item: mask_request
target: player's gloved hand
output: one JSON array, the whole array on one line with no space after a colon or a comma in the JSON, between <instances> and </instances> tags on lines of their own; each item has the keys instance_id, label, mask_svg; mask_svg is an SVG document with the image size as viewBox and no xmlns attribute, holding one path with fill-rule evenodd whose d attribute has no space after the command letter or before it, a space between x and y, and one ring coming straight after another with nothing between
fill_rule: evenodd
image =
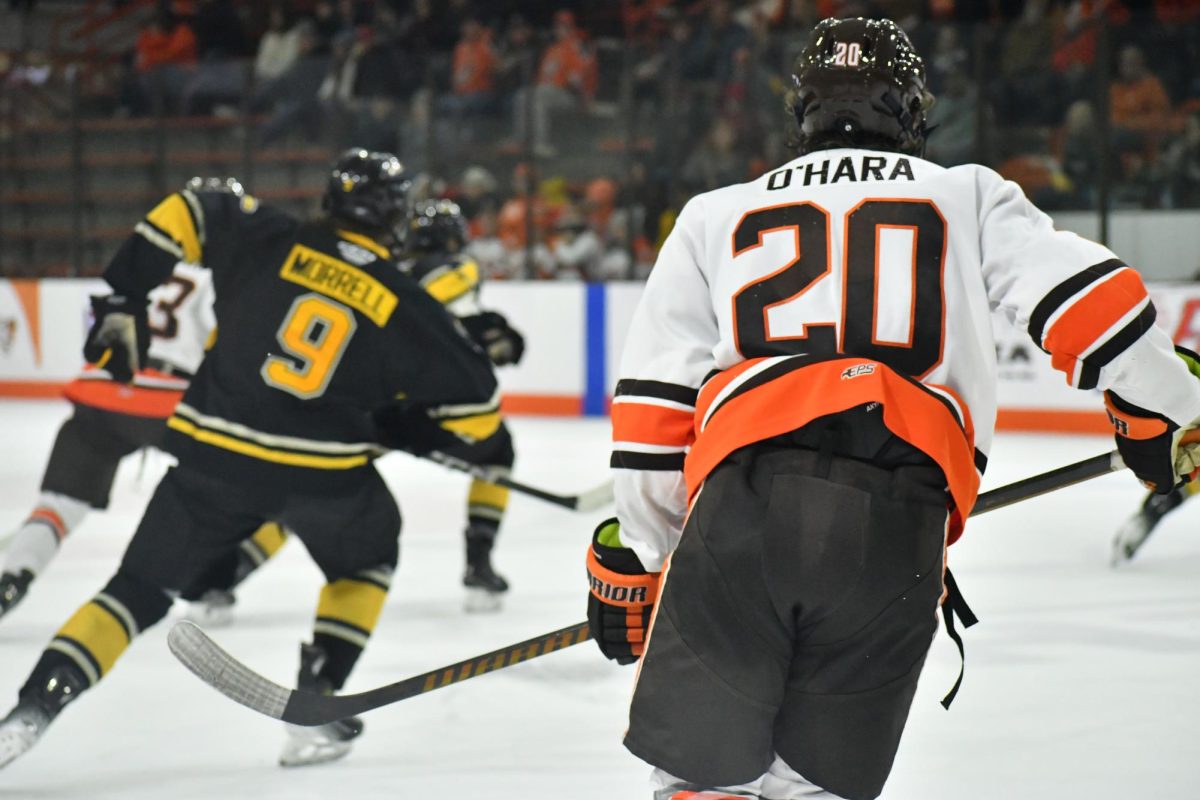
<instances>
[{"instance_id":1,"label":"player's gloved hand","mask_svg":"<svg viewBox=\"0 0 1200 800\"><path fill-rule=\"evenodd\" d=\"M587 567L590 590L587 615L591 634L605 656L622 664L634 664L642 654L652 612L657 599L660 573L647 573L633 551L621 545L619 522L614 517L600 524L595 531L587 559Z\"/></svg>"},{"instance_id":2,"label":"player's gloved hand","mask_svg":"<svg viewBox=\"0 0 1200 800\"><path fill-rule=\"evenodd\" d=\"M494 311L484 311L479 314L463 317L461 321L472 340L481 347L496 366L502 366L519 363L525 349L524 338L518 331L511 327L504 316Z\"/></svg>"},{"instance_id":3,"label":"player's gloved hand","mask_svg":"<svg viewBox=\"0 0 1200 800\"><path fill-rule=\"evenodd\" d=\"M1129 403L1113 392L1105 391L1105 402L1109 418L1114 426L1117 448L1123 461L1146 487L1159 494L1167 494L1182 481L1194 478L1200 465L1200 456L1194 442L1184 441L1185 434L1196 435L1190 428L1182 428L1164 416Z\"/></svg>"},{"instance_id":4,"label":"player's gloved hand","mask_svg":"<svg viewBox=\"0 0 1200 800\"><path fill-rule=\"evenodd\" d=\"M376 431L376 437L380 444L391 449L402 450L422 457L433 451L446 449L463 444L463 439L453 432L445 428L435 419L430 416L426 407L402 404L388 405L372 413Z\"/></svg>"},{"instance_id":5,"label":"player's gloved hand","mask_svg":"<svg viewBox=\"0 0 1200 800\"><path fill-rule=\"evenodd\" d=\"M131 383L134 375L146 362L150 338L145 299L115 295L91 296L91 302L94 321L85 341L83 355L88 362L108 371L117 382Z\"/></svg>"}]
</instances>

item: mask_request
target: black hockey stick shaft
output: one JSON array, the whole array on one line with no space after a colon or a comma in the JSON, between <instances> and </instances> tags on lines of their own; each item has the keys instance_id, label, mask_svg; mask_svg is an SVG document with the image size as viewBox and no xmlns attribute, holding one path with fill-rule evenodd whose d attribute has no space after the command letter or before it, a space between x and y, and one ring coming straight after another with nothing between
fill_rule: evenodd
<instances>
[{"instance_id":1,"label":"black hockey stick shaft","mask_svg":"<svg viewBox=\"0 0 1200 800\"><path fill-rule=\"evenodd\" d=\"M331 696L286 689L257 674L224 651L194 623L181 620L169 633L168 642L173 654L192 672L231 699L261 713L298 725L315 726L362 713L501 669L581 643L590 637L587 622L579 623L360 694ZM1006 506L1121 469L1124 465L1115 451L1100 455L1004 486L980 495L971 516Z\"/></svg>"},{"instance_id":2,"label":"black hockey stick shaft","mask_svg":"<svg viewBox=\"0 0 1200 800\"><path fill-rule=\"evenodd\" d=\"M479 480L497 485L557 505L574 510L586 510L603 505L603 501L595 490L577 495L561 495L519 482L486 467L437 451L432 451L423 457L453 470L465 473ZM598 503L587 501L593 494L597 495Z\"/></svg>"},{"instance_id":3,"label":"black hockey stick shaft","mask_svg":"<svg viewBox=\"0 0 1200 800\"><path fill-rule=\"evenodd\" d=\"M1119 470L1125 466L1116 450L1102 454L1006 485L979 495L972 511L973 516L1020 502Z\"/></svg>"}]
</instances>

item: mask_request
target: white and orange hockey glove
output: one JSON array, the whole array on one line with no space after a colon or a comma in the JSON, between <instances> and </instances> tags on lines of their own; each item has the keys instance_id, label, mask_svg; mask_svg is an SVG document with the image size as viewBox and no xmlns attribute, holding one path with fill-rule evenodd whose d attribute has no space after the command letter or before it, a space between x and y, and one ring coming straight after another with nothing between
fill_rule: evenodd
<instances>
[{"instance_id":1,"label":"white and orange hockey glove","mask_svg":"<svg viewBox=\"0 0 1200 800\"><path fill-rule=\"evenodd\" d=\"M597 526L587 557L587 569L590 588L587 617L592 637L606 657L620 664L632 664L642 655L652 613L658 594L660 574L647 572L632 550L621 544L619 521L614 517Z\"/></svg>"},{"instance_id":2,"label":"white and orange hockey glove","mask_svg":"<svg viewBox=\"0 0 1200 800\"><path fill-rule=\"evenodd\" d=\"M1182 482L1194 479L1200 471L1200 430L1194 426L1181 427L1166 417L1128 402L1112 391L1105 391L1104 396L1109 420L1114 425L1117 448L1125 464L1146 487L1159 494L1167 494ZM1200 355L1177 345L1176 352L1194 376L1200 378Z\"/></svg>"}]
</instances>

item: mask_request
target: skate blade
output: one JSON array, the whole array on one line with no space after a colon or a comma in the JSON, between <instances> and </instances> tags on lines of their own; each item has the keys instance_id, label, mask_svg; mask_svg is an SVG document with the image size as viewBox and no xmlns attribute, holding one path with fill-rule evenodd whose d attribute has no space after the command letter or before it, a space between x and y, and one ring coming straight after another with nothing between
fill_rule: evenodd
<instances>
[{"instance_id":1,"label":"skate blade","mask_svg":"<svg viewBox=\"0 0 1200 800\"><path fill-rule=\"evenodd\" d=\"M464 608L468 613L495 613L502 610L503 604L502 594L493 592L477 587L467 587Z\"/></svg>"},{"instance_id":2,"label":"skate blade","mask_svg":"<svg viewBox=\"0 0 1200 800\"><path fill-rule=\"evenodd\" d=\"M36 724L31 724L21 720L7 719L0 726L0 768L4 767L30 750L37 742L46 723Z\"/></svg>"}]
</instances>

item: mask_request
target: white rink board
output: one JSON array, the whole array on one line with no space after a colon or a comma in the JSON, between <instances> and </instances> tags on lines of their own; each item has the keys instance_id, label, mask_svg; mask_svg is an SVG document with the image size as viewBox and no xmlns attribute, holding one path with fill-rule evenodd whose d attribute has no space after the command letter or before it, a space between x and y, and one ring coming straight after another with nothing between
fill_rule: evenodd
<instances>
[{"instance_id":1,"label":"white rink board","mask_svg":"<svg viewBox=\"0 0 1200 800\"><path fill-rule=\"evenodd\" d=\"M963 688L950 713L937 704L958 672L957 652L942 633L937 637L884 800L1130 800L1193 800L1197 795L1200 637L1200 539L1195 532L1199 503L1168 518L1132 566L1116 573L1106 565L1112 529L1140 503L1141 492L1129 475L1113 475L981 517L951 550L950 563L982 623L966 633L968 667ZM647 800L646 768L619 746L633 671L604 661L590 643L366 715L366 732L352 756L340 763L288 772L275 767L281 726L220 698L172 661L162 625L141 637L102 684L66 711L35 750L0 774L0 797L28 800L182 800L222 798L265 800L399 800L448 796L497 800ZM514 584L507 611L497 616L467 616L459 610L464 477L393 455L380 464L405 513L401 564L379 628L348 688L358 692L578 621L584 617L583 553L593 527L608 511L579 515L515 496L495 560ZM21 608L0 623L0 698L9 702L55 629L108 579L165 462L156 455L140 483L136 458L122 467L111 511L88 518ZM306 637L321 579L301 548L291 544L241 592L238 625L214 635L230 651L276 681L291 685L301 638ZM561 492L590 487L605 477L608 433L605 421L516 419L517 478ZM5 456L0 462L0 532L17 525L29 510L56 426L69 410L65 403L0 401ZM998 438L985 484L988 488L1107 450L1105 437L1041 437L1008 434Z\"/></svg>"},{"instance_id":2,"label":"white rink board","mask_svg":"<svg viewBox=\"0 0 1200 800\"><path fill-rule=\"evenodd\" d=\"M526 354L522 364L497 371L504 393L529 397L579 398L585 393L589 361L600 359L610 395L619 374L619 361L629 323L643 287L641 283L617 282L604 286L604 341L588 341L586 285L572 282L494 282L484 286L483 303L507 315L527 338ZM99 281L48 280L37 282L40 321L36 338L11 282L0 280L0 391L30 382L52 383L67 380L78 371L86 317L87 295L105 286ZM1059 411L1088 413L1103 421L1098 395L1069 388L1063 375L1051 369L1049 358L1036 348L1025 332L1016 330L997 314L993 319L997 338L999 372L998 399L1001 411ZM1150 287L1159 315L1157 324L1185 345L1200 350L1200 284L1156 284Z\"/></svg>"}]
</instances>

